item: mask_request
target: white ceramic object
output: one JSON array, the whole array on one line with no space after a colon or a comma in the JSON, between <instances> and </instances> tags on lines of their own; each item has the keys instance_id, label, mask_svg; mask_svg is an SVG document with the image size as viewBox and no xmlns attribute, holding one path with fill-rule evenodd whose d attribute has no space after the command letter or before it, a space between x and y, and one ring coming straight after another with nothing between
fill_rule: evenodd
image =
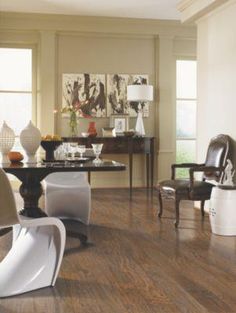
<instances>
[{"instance_id":1,"label":"white ceramic object","mask_svg":"<svg viewBox=\"0 0 236 313\"><path fill-rule=\"evenodd\" d=\"M223 184L226 185L231 186L235 185L233 183L233 177L235 173L235 170L233 169L233 165L230 159L227 159L227 166L225 167L224 174L224 179Z\"/></svg>"},{"instance_id":2,"label":"white ceramic object","mask_svg":"<svg viewBox=\"0 0 236 313\"><path fill-rule=\"evenodd\" d=\"M34 124L30 121L28 125L21 131L20 136L20 140L21 144L24 149L26 153L28 158L27 163L34 163L36 162L36 158L35 156L36 152L40 145L41 139L41 134L38 128L34 126Z\"/></svg>"},{"instance_id":3,"label":"white ceramic object","mask_svg":"<svg viewBox=\"0 0 236 313\"><path fill-rule=\"evenodd\" d=\"M72 219L80 221L87 225L89 224L91 208L91 188L88 182L86 173L72 172L56 172L58 173L53 173L47 176L45 180L45 210L48 216L55 216L64 219Z\"/></svg>"},{"instance_id":4,"label":"white ceramic object","mask_svg":"<svg viewBox=\"0 0 236 313\"><path fill-rule=\"evenodd\" d=\"M210 222L212 231L214 234L226 236L236 236L236 189L229 190L231 189L222 189L218 187L214 187L211 194L209 214Z\"/></svg>"},{"instance_id":5,"label":"white ceramic object","mask_svg":"<svg viewBox=\"0 0 236 313\"><path fill-rule=\"evenodd\" d=\"M7 155L13 147L15 140L15 134L13 130L7 125L5 121L4 121L2 126L0 130L0 151L2 154L2 163L10 163L9 159Z\"/></svg>"},{"instance_id":6,"label":"white ceramic object","mask_svg":"<svg viewBox=\"0 0 236 313\"><path fill-rule=\"evenodd\" d=\"M55 218L48 218L48 217L32 219L26 218L20 218L17 213L14 195L7 177L4 171L0 168L0 227L8 227L13 226L13 240L12 247L6 256L0 263L0 297L6 297L20 294L44 287L54 286L57 278L63 256L65 244L65 228L61 221Z\"/></svg>"}]
</instances>

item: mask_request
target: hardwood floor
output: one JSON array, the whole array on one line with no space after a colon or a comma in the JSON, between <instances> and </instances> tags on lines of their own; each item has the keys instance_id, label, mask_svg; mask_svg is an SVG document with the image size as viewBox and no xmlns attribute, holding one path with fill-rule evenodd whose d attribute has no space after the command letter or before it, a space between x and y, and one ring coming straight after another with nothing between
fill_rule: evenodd
<instances>
[{"instance_id":1,"label":"hardwood floor","mask_svg":"<svg viewBox=\"0 0 236 313\"><path fill-rule=\"evenodd\" d=\"M236 237L222 237L211 234L207 214L203 223L199 211L193 209L190 202L183 203L180 213L180 228L176 231L173 224L174 220L174 211L171 203L165 203L163 217L160 222L157 217L157 199L155 193L153 198L144 190L138 189L133 191L133 201L129 200L129 190L116 189L104 190L99 189L92 192L92 213L90 231L90 244L86 247L80 246L76 238L67 238L66 249L58 279L54 288L46 288L19 296L0 300L0 313L149 313L157 313L161 312L170 313L236 313ZM0 258L2 259L11 245L11 233L0 237Z\"/></svg>"}]
</instances>

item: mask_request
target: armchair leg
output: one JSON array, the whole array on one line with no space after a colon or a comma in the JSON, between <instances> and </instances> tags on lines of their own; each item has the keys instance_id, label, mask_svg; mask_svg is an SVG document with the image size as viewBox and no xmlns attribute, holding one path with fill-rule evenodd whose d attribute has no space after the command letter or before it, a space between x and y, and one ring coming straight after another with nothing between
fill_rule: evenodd
<instances>
[{"instance_id":1,"label":"armchair leg","mask_svg":"<svg viewBox=\"0 0 236 313\"><path fill-rule=\"evenodd\" d=\"M175 199L175 203L176 215L176 219L174 224L176 229L177 227L178 229L179 221L179 209L180 199Z\"/></svg>"},{"instance_id":2,"label":"armchair leg","mask_svg":"<svg viewBox=\"0 0 236 313\"><path fill-rule=\"evenodd\" d=\"M201 214L203 218L205 214L204 208L205 200L202 200L201 203L200 207L201 205Z\"/></svg>"},{"instance_id":3,"label":"armchair leg","mask_svg":"<svg viewBox=\"0 0 236 313\"><path fill-rule=\"evenodd\" d=\"M161 218L163 211L163 205L161 193L160 189L158 189L158 194L159 204L159 208L158 217Z\"/></svg>"}]
</instances>

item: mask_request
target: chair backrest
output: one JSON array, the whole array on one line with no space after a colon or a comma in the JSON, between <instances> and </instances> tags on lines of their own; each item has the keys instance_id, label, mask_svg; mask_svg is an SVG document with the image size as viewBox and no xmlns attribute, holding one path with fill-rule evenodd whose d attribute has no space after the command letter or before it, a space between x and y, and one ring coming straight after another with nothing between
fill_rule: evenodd
<instances>
[{"instance_id":1,"label":"chair backrest","mask_svg":"<svg viewBox=\"0 0 236 313\"><path fill-rule=\"evenodd\" d=\"M227 135L226 135L221 134L217 136L213 138L212 138L209 144L205 162L205 166L210 166L221 167L226 165L226 161L227 159L231 159L232 161L232 142L231 138ZM204 172L203 178L207 180L214 180L218 182L221 181L222 177L222 172L218 171L220 172Z\"/></svg>"},{"instance_id":2,"label":"chair backrest","mask_svg":"<svg viewBox=\"0 0 236 313\"><path fill-rule=\"evenodd\" d=\"M14 195L8 178L5 172L1 169L0 170L0 227L8 227L20 223L18 216Z\"/></svg>"}]
</instances>

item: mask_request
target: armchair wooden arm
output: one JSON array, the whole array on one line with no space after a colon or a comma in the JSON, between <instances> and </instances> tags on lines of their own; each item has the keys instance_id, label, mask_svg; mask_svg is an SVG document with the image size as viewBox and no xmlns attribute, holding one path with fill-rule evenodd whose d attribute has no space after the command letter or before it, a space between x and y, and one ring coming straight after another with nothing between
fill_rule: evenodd
<instances>
[{"instance_id":1,"label":"armchair wooden arm","mask_svg":"<svg viewBox=\"0 0 236 313\"><path fill-rule=\"evenodd\" d=\"M207 172L209 176L209 173L218 172L222 173L225 167L206 166L196 166L198 167L193 167L189 169L190 185L190 193L193 188L194 182L194 173L197 172Z\"/></svg>"},{"instance_id":2,"label":"armchair wooden arm","mask_svg":"<svg viewBox=\"0 0 236 313\"><path fill-rule=\"evenodd\" d=\"M176 172L176 168L197 168L201 166L203 166L206 164L202 163L204 164L190 163L181 163L177 164L172 164L171 167L171 179L174 180L176 175L175 176Z\"/></svg>"}]
</instances>

